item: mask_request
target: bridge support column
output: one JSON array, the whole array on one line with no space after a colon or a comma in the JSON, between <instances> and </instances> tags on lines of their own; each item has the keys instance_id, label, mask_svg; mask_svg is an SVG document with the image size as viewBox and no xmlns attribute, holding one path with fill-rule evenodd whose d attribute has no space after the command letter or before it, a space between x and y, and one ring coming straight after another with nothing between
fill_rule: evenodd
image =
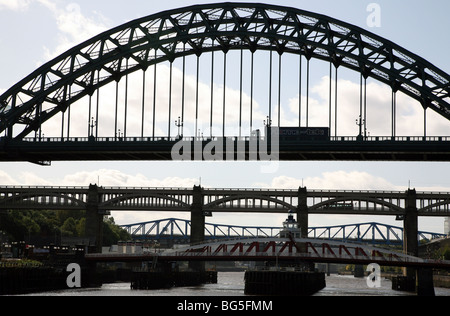
<instances>
[{"instance_id":1,"label":"bridge support column","mask_svg":"<svg viewBox=\"0 0 450 316\"><path fill-rule=\"evenodd\" d=\"M103 235L103 220L104 214L100 214L99 210L100 196L97 185L90 185L88 193L87 205L86 212L86 218L85 237L89 237L91 244L94 240L95 244L95 252L100 254L102 249Z\"/></svg>"},{"instance_id":2,"label":"bridge support column","mask_svg":"<svg viewBox=\"0 0 450 316\"><path fill-rule=\"evenodd\" d=\"M307 187L300 187L298 191L298 197L297 218L297 222L301 231L301 238L308 238L308 229L309 225L308 212L309 214L307 203ZM300 252L304 253L308 252L307 251L306 243L297 243L297 248ZM314 263L303 263L304 268L314 272Z\"/></svg>"},{"instance_id":3,"label":"bridge support column","mask_svg":"<svg viewBox=\"0 0 450 316\"><path fill-rule=\"evenodd\" d=\"M307 190L306 186L305 188L300 187L298 193L298 198L297 217L297 221L301 230L301 238L308 238L308 216L307 195Z\"/></svg>"},{"instance_id":4,"label":"bridge support column","mask_svg":"<svg viewBox=\"0 0 450 316\"><path fill-rule=\"evenodd\" d=\"M191 207L191 244L200 243L204 241L205 237L205 217L203 213L203 189L199 186L194 186L193 193L193 203Z\"/></svg>"},{"instance_id":5,"label":"bridge support column","mask_svg":"<svg viewBox=\"0 0 450 316\"><path fill-rule=\"evenodd\" d=\"M406 191L405 207L404 226L403 247L404 253L410 255L418 257L418 212L416 202L417 198L416 189ZM412 279L416 277L416 269L408 268L404 270L404 275Z\"/></svg>"},{"instance_id":6,"label":"bridge support column","mask_svg":"<svg viewBox=\"0 0 450 316\"><path fill-rule=\"evenodd\" d=\"M199 186L194 186L193 193L193 202L191 208L191 245L204 242L205 238L205 217L203 211L204 198L203 197L203 189ZM205 271L205 266L204 262L190 262L189 265L190 268L196 271Z\"/></svg>"},{"instance_id":7,"label":"bridge support column","mask_svg":"<svg viewBox=\"0 0 450 316\"><path fill-rule=\"evenodd\" d=\"M404 232L404 253L417 257L419 256L418 231L418 220L417 197L416 189L406 191L407 193L405 203ZM434 296L433 271L432 269L425 269L405 268L404 275L409 279L416 279L416 291L419 296Z\"/></svg>"}]
</instances>

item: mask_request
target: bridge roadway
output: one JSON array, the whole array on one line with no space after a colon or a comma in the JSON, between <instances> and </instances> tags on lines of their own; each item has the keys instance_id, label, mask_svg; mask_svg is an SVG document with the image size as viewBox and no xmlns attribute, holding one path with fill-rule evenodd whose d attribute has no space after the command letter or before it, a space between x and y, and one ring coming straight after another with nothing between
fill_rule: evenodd
<instances>
[{"instance_id":1,"label":"bridge roadway","mask_svg":"<svg viewBox=\"0 0 450 316\"><path fill-rule=\"evenodd\" d=\"M378 248L362 244L345 243L337 241L325 241L318 239L300 239L274 238L257 238L253 239L238 239L201 244L157 253L148 252L133 254L126 253L92 254L87 254L85 258L89 262L137 262L148 261L165 262L188 261L243 261L302 262L347 264L358 264L365 265L376 263L382 266L393 266L413 268L429 268L450 270L450 261L424 259L388 250L384 248Z\"/></svg>"},{"instance_id":2,"label":"bridge roadway","mask_svg":"<svg viewBox=\"0 0 450 316\"><path fill-rule=\"evenodd\" d=\"M251 146L254 137L246 137L182 138L186 145L182 148L191 152L181 157L173 154L173 148L181 139L164 137L92 137L48 138L25 138L21 140L10 140L0 136L0 161L28 161L41 164L49 164L53 161L142 160L226 160L256 160L263 161L273 159L283 161L302 161L306 160L341 161L450 161L450 136L436 137L385 137L377 137L373 136L362 139L355 136L349 137L332 137L328 140L300 141L291 141L279 140L279 147L275 157L260 150L260 143L264 138L256 140L257 145ZM222 142L224 150L223 155L212 154L204 148L209 145Z\"/></svg>"},{"instance_id":3,"label":"bridge roadway","mask_svg":"<svg viewBox=\"0 0 450 316\"><path fill-rule=\"evenodd\" d=\"M202 211L210 213L218 212L229 213L239 212L256 213L286 213L290 210L295 211L300 204L300 200L304 197L308 214L337 214L405 216L405 201L409 192L395 191L340 190L322 190L270 189L224 189L202 188L197 191L189 188L147 188L125 187L100 187L94 185L87 187L0 186L0 209L17 210L86 210L89 205L95 205L99 212L104 214L111 211L158 211L191 212L195 194L201 195ZM450 217L450 192L417 192L413 191L418 216ZM90 195L98 197L94 199L89 199Z\"/></svg>"}]
</instances>

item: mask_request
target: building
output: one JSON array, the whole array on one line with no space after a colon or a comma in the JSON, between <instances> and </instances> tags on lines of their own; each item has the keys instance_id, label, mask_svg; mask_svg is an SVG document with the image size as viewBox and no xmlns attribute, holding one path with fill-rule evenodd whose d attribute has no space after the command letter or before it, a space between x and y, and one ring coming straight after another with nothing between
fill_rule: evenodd
<instances>
[{"instance_id":1,"label":"building","mask_svg":"<svg viewBox=\"0 0 450 316\"><path fill-rule=\"evenodd\" d=\"M284 223L283 221L283 227L281 231L280 232L280 238L290 238L291 235L293 239L294 238L301 238L301 230L291 211L289 211L289 213L288 217Z\"/></svg>"}]
</instances>

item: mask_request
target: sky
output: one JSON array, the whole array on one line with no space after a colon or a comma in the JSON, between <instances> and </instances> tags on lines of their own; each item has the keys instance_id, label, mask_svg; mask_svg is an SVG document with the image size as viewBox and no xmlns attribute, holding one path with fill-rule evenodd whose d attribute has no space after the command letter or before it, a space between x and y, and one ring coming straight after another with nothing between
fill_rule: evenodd
<instances>
[{"instance_id":1,"label":"sky","mask_svg":"<svg viewBox=\"0 0 450 316\"><path fill-rule=\"evenodd\" d=\"M410 187L422 191L450 191L450 163L358 162L279 162L271 172L267 172L267 163L249 162L134 162L53 162L52 167L42 167L27 163L0 163L0 185L87 186L91 183L107 186L158 187L192 187L199 184L212 188L262 188L295 189L303 185L311 189L338 189L404 191ZM194 3L180 0L152 1L136 0L83 0L75 1L53 0L0 0L0 45L3 49L0 54L0 94L43 64L74 46L102 32L135 19L167 10L187 6ZM316 1L284 0L271 3L324 14L363 28L394 42L429 61L446 72L450 72L450 61L447 57L450 41L447 32L450 27L450 21L447 17L450 7L450 2L445 0L417 1L397 0L393 1L333 0ZM279 226L285 216L265 214L216 214L206 221L221 224ZM421 135L422 118L420 106L403 96L399 96L399 132ZM370 222L374 221L401 226L403 222L397 222L391 217L345 216L310 216L309 226L319 226ZM324 71L313 74L311 103L313 119L320 119L321 108L325 106L329 79ZM117 224L126 224L170 217L189 218L189 214L131 212L113 212ZM351 97L360 81L345 72L339 79L340 102L343 114L352 101ZM369 104L390 103L389 89L374 81L369 81ZM450 136L450 127L448 122L430 114L428 125L430 135ZM444 226L444 218L419 218L419 229L442 233ZM295 114L294 106L298 99L298 95L285 96L282 117L284 124L291 123L290 117ZM377 135L382 129L383 117L377 117L377 111L372 111L371 135ZM354 135L355 124L351 122L352 129L346 130L342 128L340 132L347 135ZM258 120L262 126L263 111L256 111ZM260 108L265 107L264 100L254 99ZM230 95L236 94L236 88L230 83ZM212 2L198 0L198 4ZM86 123L78 128L84 131ZM51 134L51 125L46 133ZM376 12L376 20L371 19ZM207 81L200 84L208 85Z\"/></svg>"}]
</instances>

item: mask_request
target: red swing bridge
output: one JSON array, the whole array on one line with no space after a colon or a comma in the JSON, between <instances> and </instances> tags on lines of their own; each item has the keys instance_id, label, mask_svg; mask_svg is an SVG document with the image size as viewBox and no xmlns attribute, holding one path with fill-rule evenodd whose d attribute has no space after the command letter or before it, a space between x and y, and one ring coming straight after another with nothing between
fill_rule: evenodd
<instances>
[{"instance_id":1,"label":"red swing bridge","mask_svg":"<svg viewBox=\"0 0 450 316\"><path fill-rule=\"evenodd\" d=\"M90 262L140 262L147 261L158 262L203 261L215 262L220 261L237 261L284 262L298 263L303 262L350 264L366 265L374 263L384 266L392 266L421 268L450 269L450 261L440 260L423 259L385 248L374 247L364 244L335 241L326 241L318 239L301 238L297 239L289 238L242 238L225 241L212 242L188 246L157 252L149 250L138 253L86 254L86 260Z\"/></svg>"}]
</instances>

